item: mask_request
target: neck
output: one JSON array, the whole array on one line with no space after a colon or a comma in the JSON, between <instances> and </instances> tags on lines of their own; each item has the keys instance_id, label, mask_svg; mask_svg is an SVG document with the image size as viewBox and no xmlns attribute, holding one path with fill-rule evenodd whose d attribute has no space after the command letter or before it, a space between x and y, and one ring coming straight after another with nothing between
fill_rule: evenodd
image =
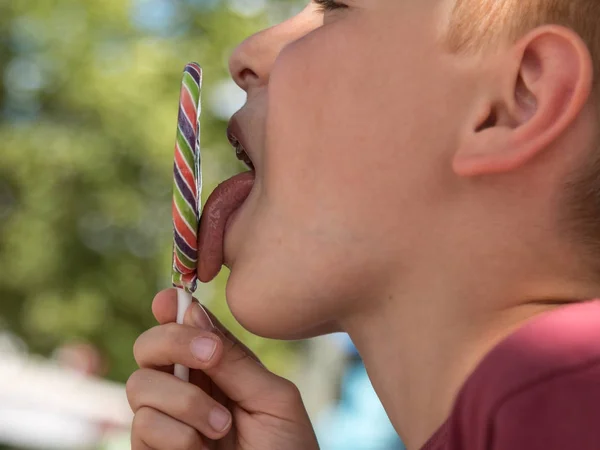
<instances>
[{"instance_id":1,"label":"neck","mask_svg":"<svg viewBox=\"0 0 600 450\"><path fill-rule=\"evenodd\" d=\"M534 316L560 306L568 296L560 295L541 295L543 301L533 300L531 296L511 297L500 284L492 286L490 280L478 286L464 284L462 289L452 288L450 283L432 283L430 276L412 284L422 289L409 290L403 285L402 294L397 290L388 292L385 301L378 302L376 307L353 315L343 324L361 354L373 385L399 435L409 450L419 450L450 415L454 400L465 381L481 360L495 345ZM570 300L584 297L589 290L575 287L571 290L565 283L559 291L574 293Z\"/></svg>"}]
</instances>

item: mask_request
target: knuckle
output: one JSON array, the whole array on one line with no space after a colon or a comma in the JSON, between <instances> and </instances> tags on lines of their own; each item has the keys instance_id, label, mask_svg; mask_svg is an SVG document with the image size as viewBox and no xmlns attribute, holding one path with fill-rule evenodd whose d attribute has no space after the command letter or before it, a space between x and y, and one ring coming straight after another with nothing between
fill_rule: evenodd
<instances>
[{"instance_id":1,"label":"knuckle","mask_svg":"<svg viewBox=\"0 0 600 450\"><path fill-rule=\"evenodd\" d=\"M239 341L235 340L231 340L230 342L229 349L232 351L238 351L241 353L246 354L246 352L244 348L240 345Z\"/></svg>"},{"instance_id":2,"label":"knuckle","mask_svg":"<svg viewBox=\"0 0 600 450\"><path fill-rule=\"evenodd\" d=\"M138 337L134 343L133 348L133 353L134 359L138 365L138 366L142 366L145 362L147 358L148 354L148 345L149 341L151 341L153 336L156 332L156 326L149 329L144 332Z\"/></svg>"},{"instance_id":3,"label":"knuckle","mask_svg":"<svg viewBox=\"0 0 600 450\"><path fill-rule=\"evenodd\" d=\"M203 400L201 392L199 390L195 390L184 396L181 396L178 408L178 415L183 418L193 417L197 416L199 407Z\"/></svg>"},{"instance_id":4,"label":"knuckle","mask_svg":"<svg viewBox=\"0 0 600 450\"><path fill-rule=\"evenodd\" d=\"M255 361L259 364L264 366L260 360L253 351L240 341L232 334L225 329L225 332L221 332L223 337L225 337L220 340L223 342L225 352L235 354L239 352L242 354L236 359L242 360L247 357Z\"/></svg>"},{"instance_id":5,"label":"knuckle","mask_svg":"<svg viewBox=\"0 0 600 450\"><path fill-rule=\"evenodd\" d=\"M132 433L141 438L145 436L153 429L154 419L154 414L152 409L148 407L141 407L136 413L133 419L132 428Z\"/></svg>"},{"instance_id":6,"label":"knuckle","mask_svg":"<svg viewBox=\"0 0 600 450\"><path fill-rule=\"evenodd\" d=\"M196 450L200 447L201 443L201 439L198 432L193 428L186 426L181 431L181 432L176 439L173 450Z\"/></svg>"},{"instance_id":7,"label":"knuckle","mask_svg":"<svg viewBox=\"0 0 600 450\"><path fill-rule=\"evenodd\" d=\"M298 387L292 382L286 379L281 378L281 392L284 397L289 401L293 403L302 402L302 398L301 393Z\"/></svg>"},{"instance_id":8,"label":"knuckle","mask_svg":"<svg viewBox=\"0 0 600 450\"><path fill-rule=\"evenodd\" d=\"M170 348L173 348L173 346L178 346L184 343L189 337L184 334L185 327L179 324L175 323L169 323L161 326L164 335L162 340L162 344Z\"/></svg>"},{"instance_id":9,"label":"knuckle","mask_svg":"<svg viewBox=\"0 0 600 450\"><path fill-rule=\"evenodd\" d=\"M235 364L242 362L247 359L252 357L244 346L237 341L232 341L228 339L224 339L224 352L228 361Z\"/></svg>"},{"instance_id":10,"label":"knuckle","mask_svg":"<svg viewBox=\"0 0 600 450\"><path fill-rule=\"evenodd\" d=\"M138 365L139 367L141 359L142 341L142 340L145 334L144 332L143 334L138 337L134 343L133 348L133 353L134 359Z\"/></svg>"},{"instance_id":11,"label":"knuckle","mask_svg":"<svg viewBox=\"0 0 600 450\"><path fill-rule=\"evenodd\" d=\"M163 325L158 325L146 331L139 336L135 342L133 348L133 352L134 358L139 367L153 366L152 361L156 359L156 355L165 353L172 349L174 344L182 341L181 335L182 331L181 326L175 323L171 323Z\"/></svg>"},{"instance_id":12,"label":"knuckle","mask_svg":"<svg viewBox=\"0 0 600 450\"><path fill-rule=\"evenodd\" d=\"M131 409L135 412L136 397L137 389L137 376L136 378L137 370L129 377L126 383L125 388L126 395Z\"/></svg>"},{"instance_id":13,"label":"knuckle","mask_svg":"<svg viewBox=\"0 0 600 450\"><path fill-rule=\"evenodd\" d=\"M250 354L249 356L246 352L239 350L241 351L232 353L230 357L233 364L237 364L243 362L248 359L251 359Z\"/></svg>"},{"instance_id":14,"label":"knuckle","mask_svg":"<svg viewBox=\"0 0 600 450\"><path fill-rule=\"evenodd\" d=\"M141 389L145 381L149 380L149 375L148 370L144 369L139 369L133 372L127 381L125 387L126 395L130 405L131 409L135 412L139 408L140 400Z\"/></svg>"},{"instance_id":15,"label":"knuckle","mask_svg":"<svg viewBox=\"0 0 600 450\"><path fill-rule=\"evenodd\" d=\"M165 333L166 338L172 340L174 340L179 336L180 332L180 325L172 322L172 323L165 324L161 326Z\"/></svg>"},{"instance_id":16,"label":"knuckle","mask_svg":"<svg viewBox=\"0 0 600 450\"><path fill-rule=\"evenodd\" d=\"M143 442L152 435L156 436L157 416L158 413L149 407L141 407L134 416L131 429L132 441L139 441ZM202 441L198 432L193 428L188 426L184 426L170 439L171 445L168 447L173 450L196 450L200 448Z\"/></svg>"},{"instance_id":17,"label":"knuckle","mask_svg":"<svg viewBox=\"0 0 600 450\"><path fill-rule=\"evenodd\" d=\"M224 343L225 348L227 352L232 352L236 350L236 348L239 349L240 347L237 340L229 338L228 336L224 334L224 339L222 339Z\"/></svg>"}]
</instances>

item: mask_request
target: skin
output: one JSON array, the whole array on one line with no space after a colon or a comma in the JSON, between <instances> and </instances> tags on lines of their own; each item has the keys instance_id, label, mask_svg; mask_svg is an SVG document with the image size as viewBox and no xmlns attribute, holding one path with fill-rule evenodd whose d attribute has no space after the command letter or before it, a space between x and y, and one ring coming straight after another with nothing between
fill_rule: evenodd
<instances>
[{"instance_id":1,"label":"skin","mask_svg":"<svg viewBox=\"0 0 600 450\"><path fill-rule=\"evenodd\" d=\"M459 388L484 355L503 338L535 316L568 303L598 297L600 287L588 273L577 249L560 227L557 214L562 182L592 147L596 118L591 98L592 66L588 48L574 32L557 26L544 26L531 31L516 42L499 41L498 46L477 54L450 54L443 43L452 1L347 0L345 8L320 13L313 4L292 19L248 38L233 54L230 65L233 78L248 94L247 105L235 115L256 169L256 185L226 234L225 253L231 272L227 287L227 301L237 319L252 332L269 338L296 339L336 331L348 331L362 356L374 387L408 449L419 449L447 417ZM139 339L137 357L144 375L135 375L127 390L135 412L133 449L172 448L165 444L181 426L197 440L177 448L199 449L201 437L220 438L206 430L205 411L211 400L161 372L165 366L178 361L204 373L195 384L206 391L206 376L223 391L237 427L218 449L317 449L300 399L290 385L242 357L241 347L225 343L208 367L190 357L189 345L198 328L166 324L148 332ZM169 290L156 298L154 312L160 323L173 321L174 296ZM240 390L259 392L268 385L269 396L247 402ZM169 401L194 397L187 411L173 411ZM271 419L270 426L256 419L264 414ZM154 395L152 403L138 400Z\"/></svg>"},{"instance_id":2,"label":"skin","mask_svg":"<svg viewBox=\"0 0 600 450\"><path fill-rule=\"evenodd\" d=\"M311 449L317 448L316 439L298 390L291 382L271 373L261 364L253 353L225 329L213 315L207 316L207 311L195 302L187 312L182 326L175 323L177 307L176 290L170 289L158 294L153 303L153 312L160 325L146 332L136 340L134 355L140 367L129 379L126 388L128 399L135 414L132 427L132 449L198 449L223 450L269 448ZM197 359L191 352L191 343L200 338L208 338L214 341L215 349L211 359L207 361ZM229 412L230 417L225 426L216 430L209 424L209 415L213 409ZM190 383L183 382L172 375L176 362L190 368Z\"/></svg>"}]
</instances>

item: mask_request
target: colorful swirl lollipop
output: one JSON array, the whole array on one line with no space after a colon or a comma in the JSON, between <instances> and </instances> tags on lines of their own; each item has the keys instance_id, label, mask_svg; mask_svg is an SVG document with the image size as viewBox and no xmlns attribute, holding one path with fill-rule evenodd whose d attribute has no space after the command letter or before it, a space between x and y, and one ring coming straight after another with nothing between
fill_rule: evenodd
<instances>
[{"instance_id":1,"label":"colorful swirl lollipop","mask_svg":"<svg viewBox=\"0 0 600 450\"><path fill-rule=\"evenodd\" d=\"M185 312L192 303L192 294L195 290L197 283L198 243L198 234L201 205L202 177L201 170L200 127L202 70L198 63L188 63L185 68L181 88L174 162L174 177L172 209L174 232L172 282L178 293L178 307L177 322L182 323ZM179 378L188 380L188 369L177 365L174 372Z\"/></svg>"}]
</instances>

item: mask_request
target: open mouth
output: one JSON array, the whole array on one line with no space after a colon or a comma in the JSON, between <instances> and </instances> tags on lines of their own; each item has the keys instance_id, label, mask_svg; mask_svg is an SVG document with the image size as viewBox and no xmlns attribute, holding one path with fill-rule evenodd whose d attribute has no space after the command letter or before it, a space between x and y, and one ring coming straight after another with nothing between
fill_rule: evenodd
<instances>
[{"instance_id":1,"label":"open mouth","mask_svg":"<svg viewBox=\"0 0 600 450\"><path fill-rule=\"evenodd\" d=\"M246 150L242 144L235 136L231 136L229 141L235 150L235 156L247 166L249 170L254 170L254 164L252 164L252 161L246 152Z\"/></svg>"},{"instance_id":2,"label":"open mouth","mask_svg":"<svg viewBox=\"0 0 600 450\"><path fill-rule=\"evenodd\" d=\"M236 175L222 182L211 194L207 200L202 212L198 241L199 254L198 263L198 276L201 281L207 282L213 279L219 272L225 261L224 243L227 230L236 220L237 214L250 194L254 185L255 177L255 167L249 155L244 146L234 133L228 130L227 137L234 149L238 159L244 162L250 170Z\"/></svg>"},{"instance_id":3,"label":"open mouth","mask_svg":"<svg viewBox=\"0 0 600 450\"><path fill-rule=\"evenodd\" d=\"M235 151L237 158L243 162L244 162L247 167L251 170L256 170L247 152L243 145L235 135L228 131L227 135L230 143L233 147Z\"/></svg>"}]
</instances>

